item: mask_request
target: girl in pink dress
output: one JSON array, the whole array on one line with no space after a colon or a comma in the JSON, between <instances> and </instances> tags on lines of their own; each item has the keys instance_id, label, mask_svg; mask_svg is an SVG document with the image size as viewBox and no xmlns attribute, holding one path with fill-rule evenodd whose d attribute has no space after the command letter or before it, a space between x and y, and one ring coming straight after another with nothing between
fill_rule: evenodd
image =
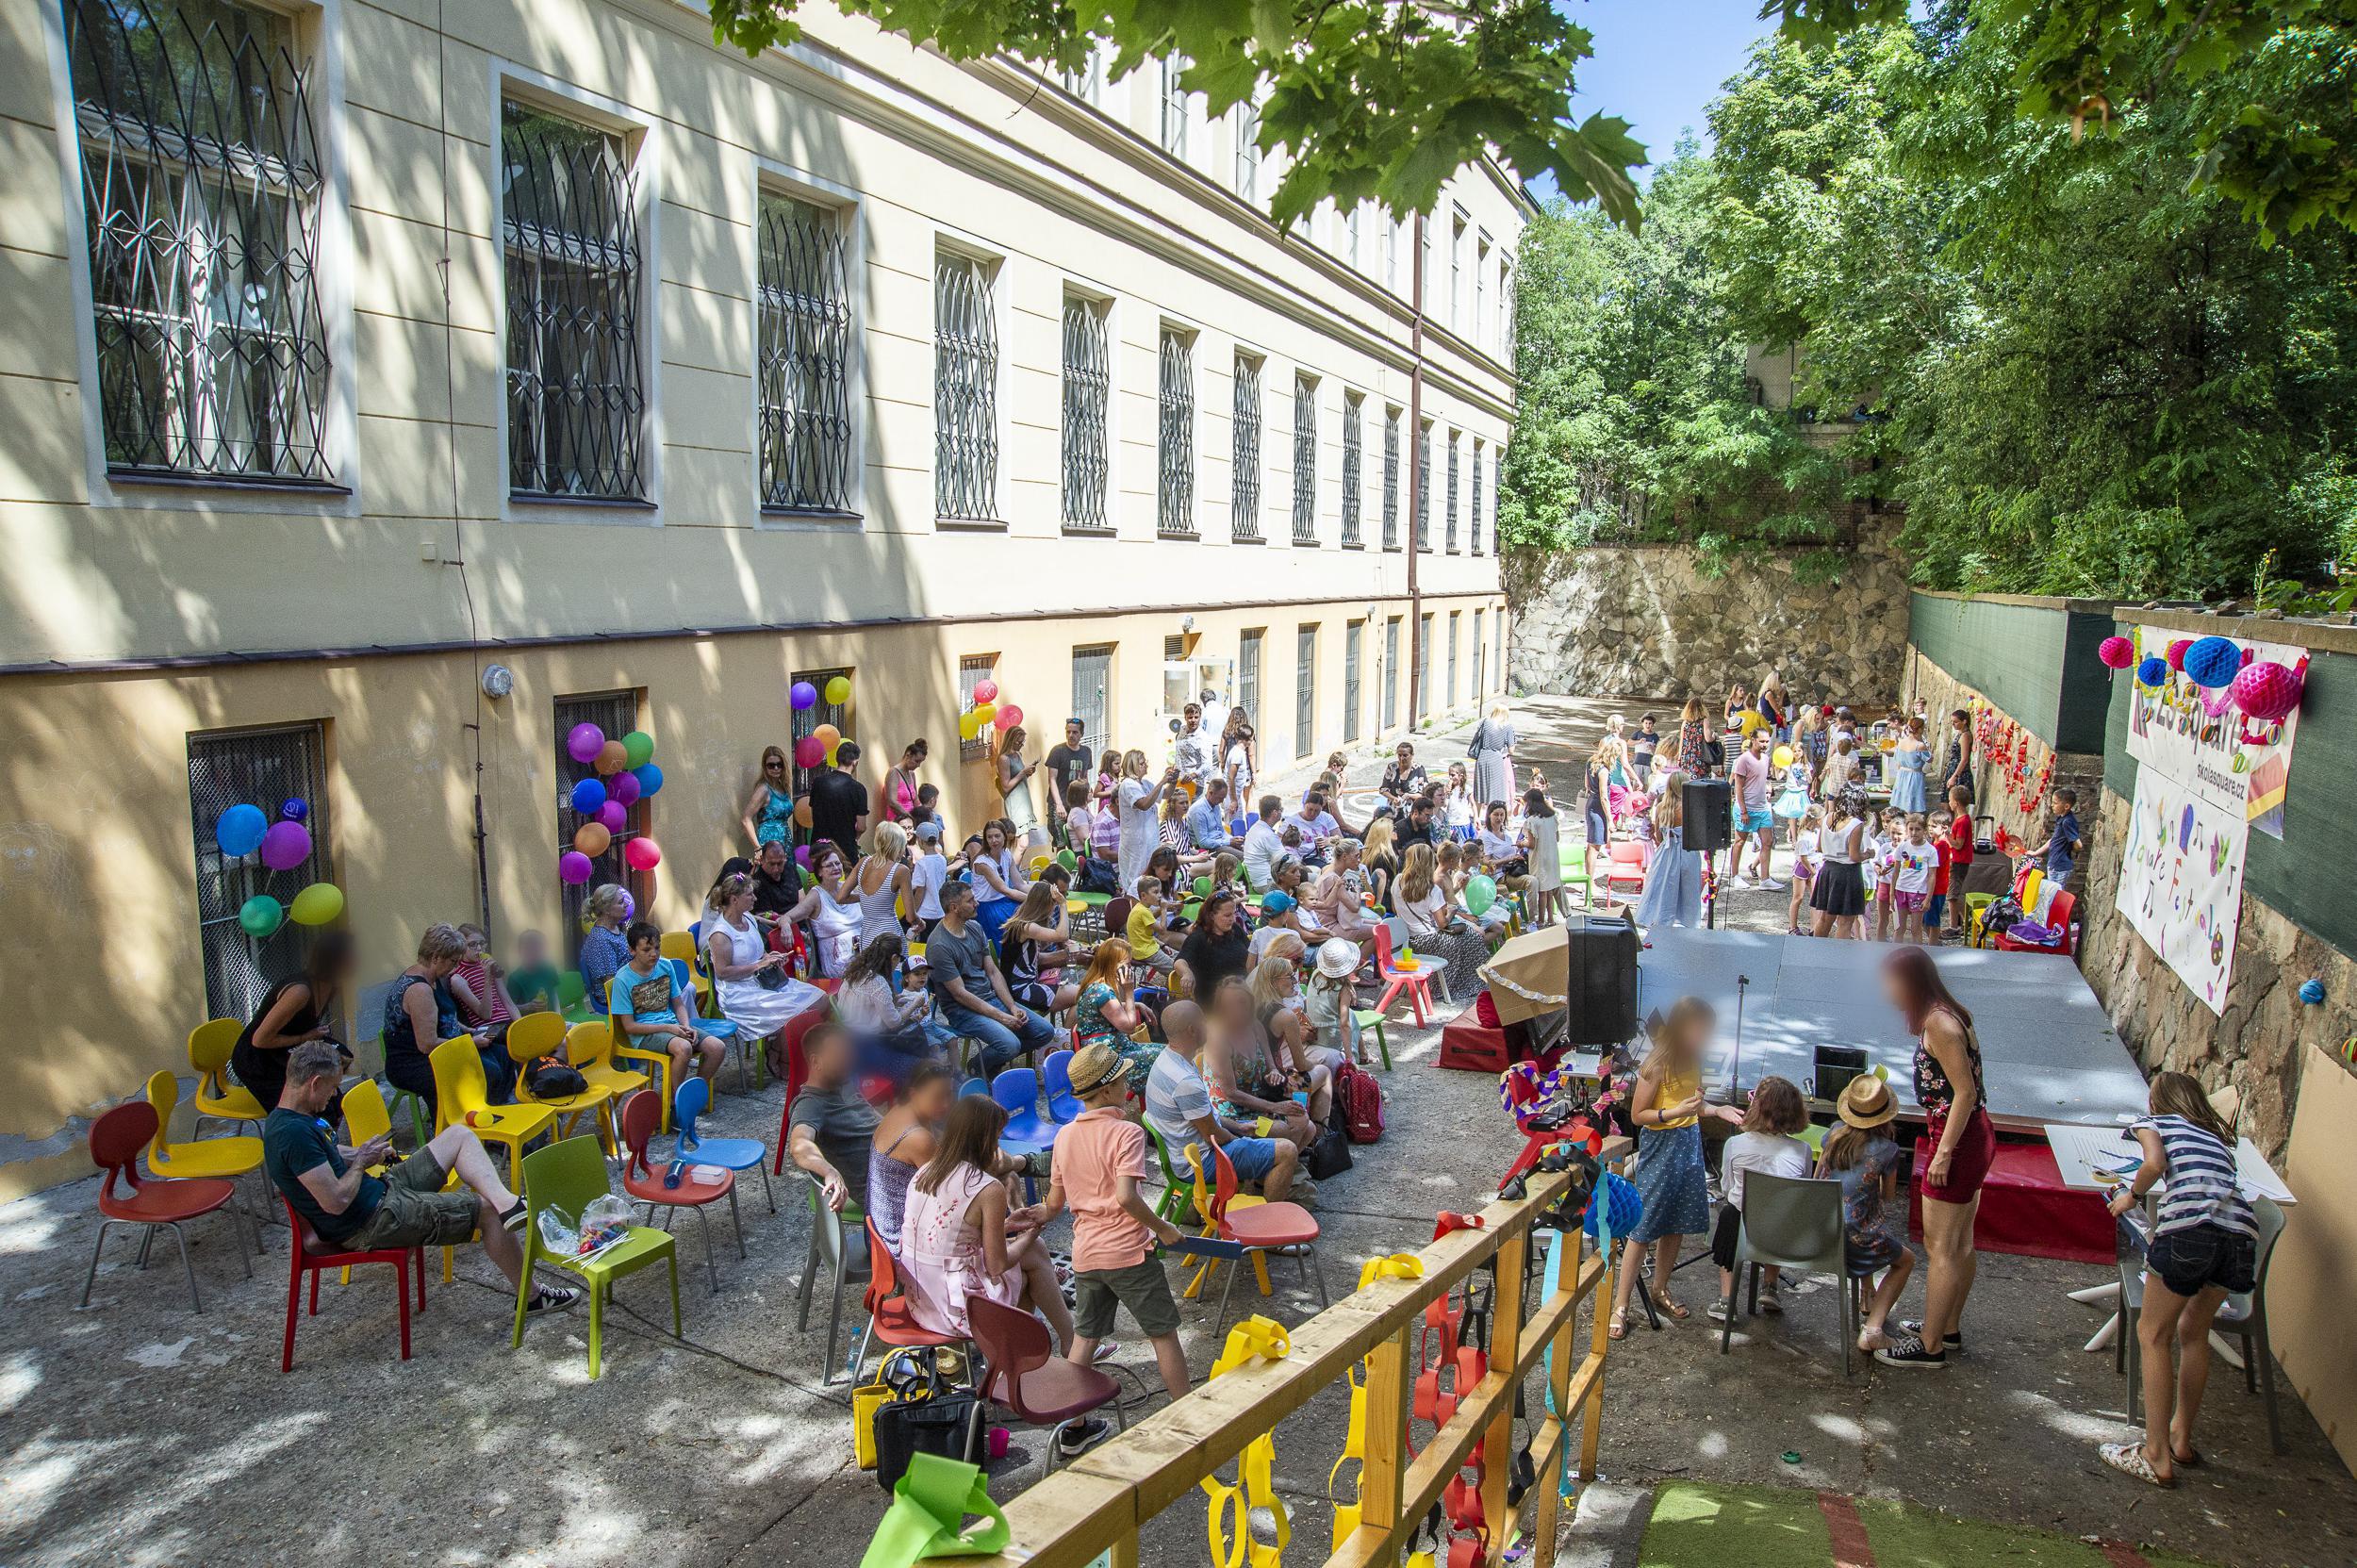
<instances>
[{"instance_id":1,"label":"girl in pink dress","mask_svg":"<svg viewBox=\"0 0 2357 1568\"><path fill-rule=\"evenodd\" d=\"M1008 1189L992 1172L998 1164L998 1135L1006 1121L1006 1111L986 1097L959 1098L946 1120L935 1155L911 1183L902 1223L899 1257L915 1320L931 1332L970 1336L967 1298L980 1296L1008 1306L1035 1309L1045 1316L1062 1346L1069 1350L1075 1331L1032 1209L1011 1212Z\"/></svg>"}]
</instances>

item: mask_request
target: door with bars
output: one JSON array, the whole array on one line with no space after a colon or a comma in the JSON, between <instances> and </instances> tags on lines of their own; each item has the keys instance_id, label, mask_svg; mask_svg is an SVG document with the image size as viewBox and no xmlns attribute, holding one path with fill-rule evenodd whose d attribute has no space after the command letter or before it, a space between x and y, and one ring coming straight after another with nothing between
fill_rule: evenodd
<instances>
[{"instance_id":1,"label":"door with bars","mask_svg":"<svg viewBox=\"0 0 2357 1568\"><path fill-rule=\"evenodd\" d=\"M568 736L581 723L594 724L609 739L618 739L638 728L639 699L634 690L559 697L554 703L554 745L558 853L572 850L575 832L593 818L575 812L570 800L576 784L598 775L593 765L575 761L568 751ZM585 883L559 883L563 930L560 946L570 965L584 934L583 913L589 894L601 885L618 883L627 889L639 912L650 909L654 889L654 873L629 868L622 856L625 841L651 832L651 801L643 795L627 808L623 829L614 834L604 852L592 858L592 873Z\"/></svg>"},{"instance_id":2,"label":"door with bars","mask_svg":"<svg viewBox=\"0 0 2357 1568\"><path fill-rule=\"evenodd\" d=\"M825 695L829 682L839 676L849 682L854 673L849 667L793 672L791 682L808 682L819 695L809 709L790 711L790 739L787 746L791 791L798 799L807 795L813 769L802 767L798 754L801 738L812 735L822 725L833 725L843 741L855 739L853 718L855 697L841 703L829 702ZM806 831L797 828L794 834L797 843L808 842Z\"/></svg>"},{"instance_id":3,"label":"door with bars","mask_svg":"<svg viewBox=\"0 0 2357 1568\"><path fill-rule=\"evenodd\" d=\"M1113 645L1094 645L1075 648L1072 654L1070 716L1080 719L1083 730L1082 743L1094 757L1102 752L1107 737L1111 667ZM1060 736L1063 732L1060 725L1055 733Z\"/></svg>"},{"instance_id":4,"label":"door with bars","mask_svg":"<svg viewBox=\"0 0 2357 1568\"><path fill-rule=\"evenodd\" d=\"M333 879L324 723L316 721L272 728L188 735L187 745L199 930L208 1017L250 1018L272 982L300 969L305 929L285 920L269 937L254 938L239 925L239 910L254 896L268 895L288 904L305 885ZM234 804L252 803L275 823L288 801L304 801L312 851L305 863L285 871L272 871L255 854L236 858L221 853L216 834L220 817Z\"/></svg>"}]
</instances>

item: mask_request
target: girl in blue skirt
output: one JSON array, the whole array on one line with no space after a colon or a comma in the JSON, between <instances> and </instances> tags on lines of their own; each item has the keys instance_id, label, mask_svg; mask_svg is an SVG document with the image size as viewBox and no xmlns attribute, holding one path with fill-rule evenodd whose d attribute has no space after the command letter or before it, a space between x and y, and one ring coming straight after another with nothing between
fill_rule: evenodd
<instances>
[{"instance_id":1,"label":"girl in blue skirt","mask_svg":"<svg viewBox=\"0 0 2357 1568\"><path fill-rule=\"evenodd\" d=\"M1691 1314L1671 1297L1669 1288L1683 1236L1706 1232L1710 1225L1700 1122L1706 1114L1739 1126L1743 1114L1732 1106L1705 1106L1702 1092L1702 1063L1715 1028L1715 1012L1698 997L1681 998L1652 1029L1652 1048L1632 1087L1630 1104L1639 1140L1634 1182L1642 1200L1641 1217L1625 1243L1608 1333L1615 1340L1625 1337L1626 1316L1647 1246L1654 1250L1654 1292L1661 1312L1675 1321Z\"/></svg>"}]
</instances>

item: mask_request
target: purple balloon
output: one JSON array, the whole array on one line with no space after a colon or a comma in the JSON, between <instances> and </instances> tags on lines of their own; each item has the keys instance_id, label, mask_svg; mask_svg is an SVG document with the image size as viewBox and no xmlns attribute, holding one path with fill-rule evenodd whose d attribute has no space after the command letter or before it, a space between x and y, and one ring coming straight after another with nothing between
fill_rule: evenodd
<instances>
[{"instance_id":1,"label":"purple balloon","mask_svg":"<svg viewBox=\"0 0 2357 1568\"><path fill-rule=\"evenodd\" d=\"M797 711L806 711L816 704L818 695L816 688L810 682L795 682L790 690L791 707Z\"/></svg>"},{"instance_id":2,"label":"purple balloon","mask_svg":"<svg viewBox=\"0 0 2357 1568\"><path fill-rule=\"evenodd\" d=\"M558 868L561 880L568 884L579 885L587 883L593 872L593 864L588 857L575 850L568 850L560 856Z\"/></svg>"},{"instance_id":3,"label":"purple balloon","mask_svg":"<svg viewBox=\"0 0 2357 1568\"><path fill-rule=\"evenodd\" d=\"M266 867L278 870L287 870L301 865L311 856L311 839L306 828L300 822L282 820L271 826L264 835L259 852Z\"/></svg>"},{"instance_id":4,"label":"purple balloon","mask_svg":"<svg viewBox=\"0 0 2357 1568\"><path fill-rule=\"evenodd\" d=\"M622 918L625 924L635 918L637 911L634 896L626 889L623 890L624 907L622 913Z\"/></svg>"},{"instance_id":5,"label":"purple balloon","mask_svg":"<svg viewBox=\"0 0 2357 1568\"><path fill-rule=\"evenodd\" d=\"M615 775L608 783L608 799L627 808L640 798L643 787L642 782L634 771L625 770Z\"/></svg>"},{"instance_id":6,"label":"purple balloon","mask_svg":"<svg viewBox=\"0 0 2357 1568\"><path fill-rule=\"evenodd\" d=\"M808 844L796 847L795 857L798 863L804 868L808 868L811 864L811 849Z\"/></svg>"},{"instance_id":7,"label":"purple balloon","mask_svg":"<svg viewBox=\"0 0 2357 1568\"><path fill-rule=\"evenodd\" d=\"M611 833L619 833L627 826L628 813L626 806L617 801L609 800L595 813L595 819Z\"/></svg>"},{"instance_id":8,"label":"purple balloon","mask_svg":"<svg viewBox=\"0 0 2357 1568\"><path fill-rule=\"evenodd\" d=\"M606 740L601 729L593 723L585 722L575 726L568 734L568 751L574 761L585 764L593 762Z\"/></svg>"}]
</instances>

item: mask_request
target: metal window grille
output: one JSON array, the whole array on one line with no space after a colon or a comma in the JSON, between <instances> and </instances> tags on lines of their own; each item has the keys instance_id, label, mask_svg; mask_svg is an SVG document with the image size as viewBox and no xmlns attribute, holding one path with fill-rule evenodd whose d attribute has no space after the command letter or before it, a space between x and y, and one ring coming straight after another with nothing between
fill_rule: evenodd
<instances>
[{"instance_id":1,"label":"metal window grille","mask_svg":"<svg viewBox=\"0 0 2357 1568\"><path fill-rule=\"evenodd\" d=\"M1160 61L1160 127L1162 147L1173 157L1183 159L1187 155L1187 93L1180 81L1187 62L1180 57L1168 57Z\"/></svg>"},{"instance_id":2,"label":"metal window grille","mask_svg":"<svg viewBox=\"0 0 2357 1568\"><path fill-rule=\"evenodd\" d=\"M962 656L959 663L959 712L963 715L975 705L975 689L981 681L995 679L997 653ZM973 738L960 736L960 760L968 762L989 758L996 733L995 723L981 726Z\"/></svg>"},{"instance_id":3,"label":"metal window grille","mask_svg":"<svg viewBox=\"0 0 2357 1568\"><path fill-rule=\"evenodd\" d=\"M1473 613L1473 626L1472 644L1474 683L1473 693L1477 698L1486 692L1486 663L1487 646L1484 635L1485 611L1477 608Z\"/></svg>"},{"instance_id":4,"label":"metal window grille","mask_svg":"<svg viewBox=\"0 0 2357 1568\"><path fill-rule=\"evenodd\" d=\"M1067 294L1063 308L1063 384L1062 470L1063 520L1067 528L1102 532L1110 526L1107 492L1110 467L1108 444L1111 383L1107 310L1103 303Z\"/></svg>"},{"instance_id":5,"label":"metal window grille","mask_svg":"<svg viewBox=\"0 0 2357 1568\"><path fill-rule=\"evenodd\" d=\"M1386 415L1383 445L1382 548L1386 550L1399 549L1399 499L1401 449L1400 412L1391 408Z\"/></svg>"},{"instance_id":6,"label":"metal window grille","mask_svg":"<svg viewBox=\"0 0 2357 1568\"><path fill-rule=\"evenodd\" d=\"M935 484L937 515L951 520L994 521L997 520L998 437L997 425L998 343L997 334L994 269L981 259L946 252L937 256L935 299Z\"/></svg>"},{"instance_id":7,"label":"metal window grille","mask_svg":"<svg viewBox=\"0 0 2357 1568\"><path fill-rule=\"evenodd\" d=\"M1105 82L1105 62L1103 55L1092 48L1088 58L1080 68L1061 73L1062 81L1066 91L1093 106L1100 105Z\"/></svg>"},{"instance_id":8,"label":"metal window grille","mask_svg":"<svg viewBox=\"0 0 2357 1568\"><path fill-rule=\"evenodd\" d=\"M1466 222L1460 212L1453 221L1450 237L1447 310L1452 327L1462 327L1461 313L1463 306L1462 273L1466 229Z\"/></svg>"},{"instance_id":9,"label":"metal window grille","mask_svg":"<svg viewBox=\"0 0 2357 1568\"><path fill-rule=\"evenodd\" d=\"M1416 549L1428 553L1431 550L1430 507L1432 486L1432 425L1426 421L1418 432L1417 484L1413 508Z\"/></svg>"},{"instance_id":10,"label":"metal window grille","mask_svg":"<svg viewBox=\"0 0 2357 1568\"><path fill-rule=\"evenodd\" d=\"M557 849L560 853L572 849L572 836L588 818L572 811L571 791L581 780L598 776L593 765L575 762L566 747L571 730L584 722L594 724L609 738L618 739L638 727L638 698L633 691L559 697L554 702ZM588 896L597 886L617 883L626 887L640 910L649 909L654 889L653 873L631 869L622 858L625 840L647 834L651 827L651 801L643 796L629 807L623 831L614 834L605 851L592 860L592 874L583 884L558 883L565 947L569 964L584 933L583 913Z\"/></svg>"},{"instance_id":11,"label":"metal window grille","mask_svg":"<svg viewBox=\"0 0 2357 1568\"><path fill-rule=\"evenodd\" d=\"M621 137L507 101L503 103L503 231L506 289L509 478L512 490L529 496L635 500L643 495L642 455L645 400L638 339L641 255L635 174Z\"/></svg>"},{"instance_id":12,"label":"metal window grille","mask_svg":"<svg viewBox=\"0 0 2357 1568\"><path fill-rule=\"evenodd\" d=\"M1316 682L1317 628L1314 624L1298 626L1296 636L1296 665L1295 752L1296 758L1309 756L1314 742Z\"/></svg>"},{"instance_id":13,"label":"metal window grille","mask_svg":"<svg viewBox=\"0 0 2357 1568\"><path fill-rule=\"evenodd\" d=\"M1459 612L1452 611L1449 615L1446 664L1446 682L1445 690L1447 704L1453 708L1459 701L1459 688L1458 684L1460 618Z\"/></svg>"},{"instance_id":14,"label":"metal window grille","mask_svg":"<svg viewBox=\"0 0 2357 1568\"><path fill-rule=\"evenodd\" d=\"M1363 204L1352 206L1345 217L1345 247L1348 262L1355 269L1361 268L1362 220Z\"/></svg>"},{"instance_id":15,"label":"metal window grille","mask_svg":"<svg viewBox=\"0 0 2357 1568\"><path fill-rule=\"evenodd\" d=\"M766 191L760 197L758 296L761 503L776 509L849 513L853 506L853 414L849 383L852 336L845 229L840 212L801 200Z\"/></svg>"},{"instance_id":16,"label":"metal window grille","mask_svg":"<svg viewBox=\"0 0 2357 1568\"><path fill-rule=\"evenodd\" d=\"M1471 327L1474 340L1478 344L1485 340L1487 303L1487 276L1492 247L1486 236L1476 240L1473 280L1474 299Z\"/></svg>"},{"instance_id":17,"label":"metal window grille","mask_svg":"<svg viewBox=\"0 0 2357 1568\"><path fill-rule=\"evenodd\" d=\"M1189 536L1195 535L1195 404L1192 335L1164 327L1160 339L1158 402L1158 532L1163 536Z\"/></svg>"},{"instance_id":18,"label":"metal window grille","mask_svg":"<svg viewBox=\"0 0 2357 1568\"><path fill-rule=\"evenodd\" d=\"M1388 619L1386 626L1382 686L1382 727L1386 732L1394 727L1398 720L1398 705L1401 622L1398 617Z\"/></svg>"},{"instance_id":19,"label":"metal window grille","mask_svg":"<svg viewBox=\"0 0 2357 1568\"><path fill-rule=\"evenodd\" d=\"M1345 745L1357 742L1360 734L1361 670L1364 621L1350 621L1345 628L1343 691L1343 739Z\"/></svg>"},{"instance_id":20,"label":"metal window grille","mask_svg":"<svg viewBox=\"0 0 2357 1568\"><path fill-rule=\"evenodd\" d=\"M1470 549L1474 555L1482 554L1483 451L1483 444L1476 439L1474 443L1470 470L1471 492L1469 517Z\"/></svg>"},{"instance_id":21,"label":"metal window grille","mask_svg":"<svg viewBox=\"0 0 2357 1568\"><path fill-rule=\"evenodd\" d=\"M1387 221L1384 224L1383 281L1387 287L1395 289L1398 285L1398 267L1401 229L1398 223Z\"/></svg>"},{"instance_id":22,"label":"metal window grille","mask_svg":"<svg viewBox=\"0 0 2357 1568\"><path fill-rule=\"evenodd\" d=\"M1237 703L1249 718L1258 714L1264 630L1248 630L1240 635L1237 684Z\"/></svg>"},{"instance_id":23,"label":"metal window grille","mask_svg":"<svg viewBox=\"0 0 2357 1568\"><path fill-rule=\"evenodd\" d=\"M1093 645L1074 648L1072 655L1070 717L1080 718L1083 730L1082 742L1094 753L1104 747L1108 729L1108 698L1113 645ZM1063 801L1055 803L1061 810Z\"/></svg>"},{"instance_id":24,"label":"metal window grille","mask_svg":"<svg viewBox=\"0 0 2357 1568\"><path fill-rule=\"evenodd\" d=\"M1234 182L1237 194L1247 203L1257 202L1259 180L1262 156L1259 141L1261 122L1258 106L1247 100L1238 103L1236 113L1236 143Z\"/></svg>"},{"instance_id":25,"label":"metal window grille","mask_svg":"<svg viewBox=\"0 0 2357 1568\"><path fill-rule=\"evenodd\" d=\"M1316 378L1297 373L1294 404L1293 470L1293 540L1297 544L1316 544L1317 460Z\"/></svg>"},{"instance_id":26,"label":"metal window grille","mask_svg":"<svg viewBox=\"0 0 2357 1568\"><path fill-rule=\"evenodd\" d=\"M266 893L285 902L312 882L333 880L324 726L312 722L272 729L188 735L187 751L200 941L208 1016L249 1018L272 982L299 969L303 949L300 928L286 922L267 938L254 938L239 925L239 913L248 900ZM312 850L305 864L283 872L267 869L257 854L233 858L221 853L216 830L222 814L237 803L254 803L274 821L286 801L305 801Z\"/></svg>"},{"instance_id":27,"label":"metal window grille","mask_svg":"<svg viewBox=\"0 0 2357 1568\"><path fill-rule=\"evenodd\" d=\"M1261 362L1241 355L1235 358L1231 434L1232 536L1239 540L1260 539L1259 517L1261 499Z\"/></svg>"},{"instance_id":28,"label":"metal window grille","mask_svg":"<svg viewBox=\"0 0 2357 1568\"><path fill-rule=\"evenodd\" d=\"M1452 432L1448 439L1445 486L1444 545L1447 553L1457 553L1459 546L1459 439L1456 432Z\"/></svg>"},{"instance_id":29,"label":"metal window grille","mask_svg":"<svg viewBox=\"0 0 2357 1568\"><path fill-rule=\"evenodd\" d=\"M1503 491L1503 448L1492 450L1491 463L1491 488L1492 534L1494 541L1495 528L1494 515L1496 503Z\"/></svg>"},{"instance_id":30,"label":"metal window grille","mask_svg":"<svg viewBox=\"0 0 2357 1568\"><path fill-rule=\"evenodd\" d=\"M1416 709L1419 716L1429 717L1433 711L1432 695L1434 624L1434 616L1428 612L1420 617L1419 628Z\"/></svg>"},{"instance_id":31,"label":"metal window grille","mask_svg":"<svg viewBox=\"0 0 2357 1568\"><path fill-rule=\"evenodd\" d=\"M1504 688L1508 675L1508 615L1502 606L1495 619L1494 633L1496 644L1495 677L1500 689Z\"/></svg>"},{"instance_id":32,"label":"metal window grille","mask_svg":"<svg viewBox=\"0 0 2357 1568\"><path fill-rule=\"evenodd\" d=\"M1341 542L1346 548L1360 546L1362 476L1362 440L1363 399L1356 395L1345 396L1343 438L1341 515Z\"/></svg>"},{"instance_id":33,"label":"metal window grille","mask_svg":"<svg viewBox=\"0 0 2357 1568\"><path fill-rule=\"evenodd\" d=\"M297 58L285 18L219 0L66 0L63 8L83 192L106 460L111 471L331 484L323 435L330 371L317 282L323 179L308 97L311 62Z\"/></svg>"}]
</instances>

